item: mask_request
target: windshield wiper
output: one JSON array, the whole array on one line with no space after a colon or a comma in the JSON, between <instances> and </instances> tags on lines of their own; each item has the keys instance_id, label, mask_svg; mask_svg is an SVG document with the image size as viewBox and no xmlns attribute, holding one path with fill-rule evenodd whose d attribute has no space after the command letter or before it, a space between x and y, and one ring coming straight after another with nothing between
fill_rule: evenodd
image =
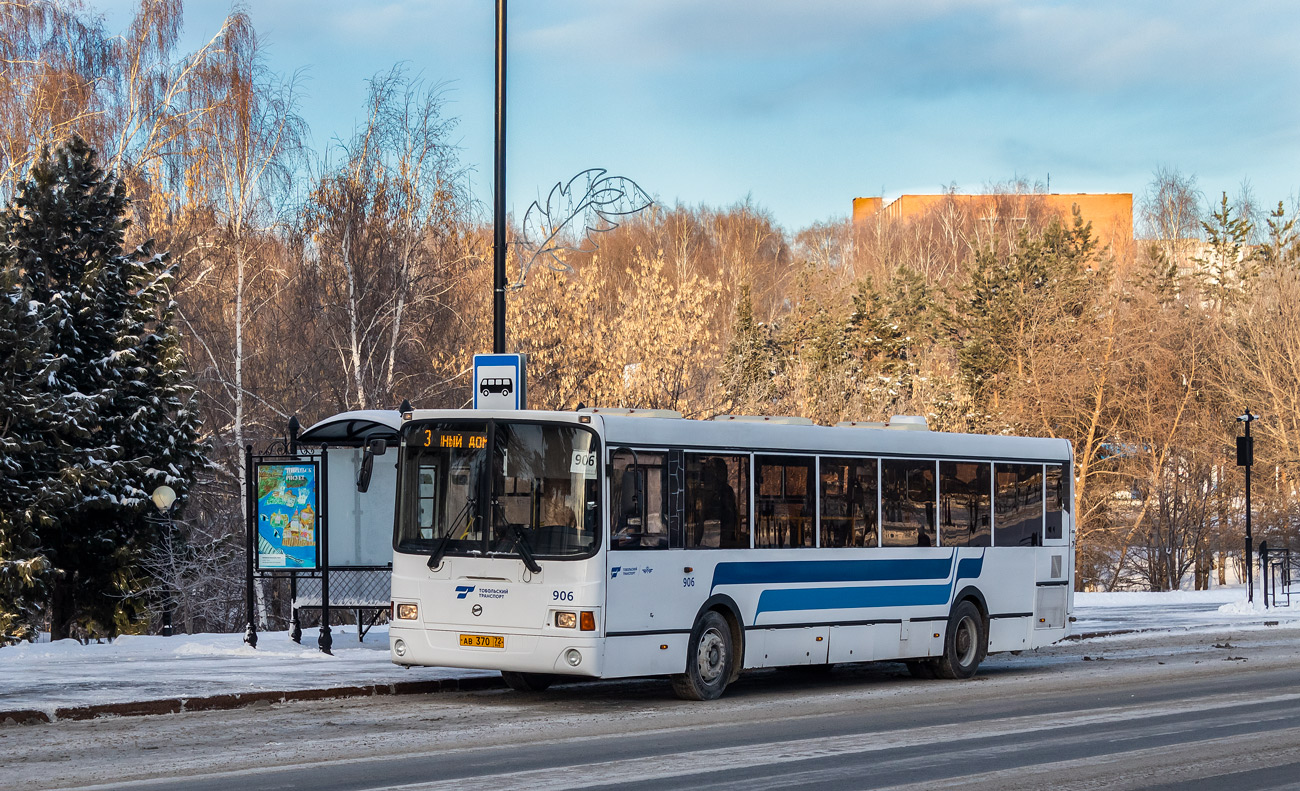
<instances>
[{"instance_id":1,"label":"windshield wiper","mask_svg":"<svg viewBox=\"0 0 1300 791\"><path fill-rule=\"evenodd\" d=\"M427 563L427 567L432 570L440 566L445 555L450 541L462 520L474 506L475 502L474 498L467 498L465 505L452 521L447 531L436 546Z\"/></svg>"},{"instance_id":2,"label":"windshield wiper","mask_svg":"<svg viewBox=\"0 0 1300 791\"><path fill-rule=\"evenodd\" d=\"M494 526L498 515L505 524L509 526L515 538L515 546L527 569L534 574L541 574L541 568L535 559L532 549L520 525L510 522L505 517L504 510L499 501L494 497L492 501Z\"/></svg>"}]
</instances>

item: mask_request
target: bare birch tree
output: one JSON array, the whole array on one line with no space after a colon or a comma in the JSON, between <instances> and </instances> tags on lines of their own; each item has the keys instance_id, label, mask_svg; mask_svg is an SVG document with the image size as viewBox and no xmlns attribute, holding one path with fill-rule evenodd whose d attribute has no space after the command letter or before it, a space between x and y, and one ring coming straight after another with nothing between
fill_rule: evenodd
<instances>
[{"instance_id":1,"label":"bare birch tree","mask_svg":"<svg viewBox=\"0 0 1300 791\"><path fill-rule=\"evenodd\" d=\"M319 180L312 192L303 221L307 242L304 282L316 296L320 309L316 327L350 386L337 406L361 409L395 405L403 397L421 397L434 356L426 346L448 318L444 309L448 292L457 285L470 258L465 230L469 201L454 146L449 139L456 122L443 116L443 87L410 78L401 66L371 80L366 124L340 150L344 161Z\"/></svg>"}]
</instances>

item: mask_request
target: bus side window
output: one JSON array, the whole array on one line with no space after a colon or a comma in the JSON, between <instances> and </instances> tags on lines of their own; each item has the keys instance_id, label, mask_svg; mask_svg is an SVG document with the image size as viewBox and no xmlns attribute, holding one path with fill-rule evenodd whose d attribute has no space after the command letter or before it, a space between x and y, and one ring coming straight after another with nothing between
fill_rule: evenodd
<instances>
[{"instance_id":1,"label":"bus side window","mask_svg":"<svg viewBox=\"0 0 1300 791\"><path fill-rule=\"evenodd\" d=\"M810 457L772 456L756 456L755 517L755 548L774 548L813 547L815 543L814 522L816 508L813 498L812 482L815 475L815 459Z\"/></svg>"},{"instance_id":2,"label":"bus side window","mask_svg":"<svg viewBox=\"0 0 1300 791\"><path fill-rule=\"evenodd\" d=\"M991 466L988 462L972 462L940 461L941 544L945 546L991 546L990 482Z\"/></svg>"},{"instance_id":3,"label":"bus side window","mask_svg":"<svg viewBox=\"0 0 1300 791\"><path fill-rule=\"evenodd\" d=\"M1058 540L1063 538L1063 529L1062 512L1068 509L1063 466L1055 464L1046 464L1045 469L1046 503L1045 526L1045 538L1049 540Z\"/></svg>"},{"instance_id":4,"label":"bus side window","mask_svg":"<svg viewBox=\"0 0 1300 791\"><path fill-rule=\"evenodd\" d=\"M668 492L665 454L660 452L638 451L634 455L626 449L620 449L611 454L611 505L610 509L611 529L611 549L665 549L669 547Z\"/></svg>"},{"instance_id":5,"label":"bus side window","mask_svg":"<svg viewBox=\"0 0 1300 791\"><path fill-rule=\"evenodd\" d=\"M935 546L936 500L935 461L885 458L882 462L882 546Z\"/></svg>"},{"instance_id":6,"label":"bus side window","mask_svg":"<svg viewBox=\"0 0 1300 791\"><path fill-rule=\"evenodd\" d=\"M821 502L821 548L872 547L877 545L878 532L877 463L875 459L865 459L822 457L820 490Z\"/></svg>"},{"instance_id":7,"label":"bus side window","mask_svg":"<svg viewBox=\"0 0 1300 791\"><path fill-rule=\"evenodd\" d=\"M1037 546L1042 544L1043 518L1043 464L1017 464L995 463L994 546Z\"/></svg>"},{"instance_id":8,"label":"bus side window","mask_svg":"<svg viewBox=\"0 0 1300 791\"><path fill-rule=\"evenodd\" d=\"M731 455L686 453L685 458L685 528L684 543L687 548L749 548L749 457L745 455Z\"/></svg>"}]
</instances>

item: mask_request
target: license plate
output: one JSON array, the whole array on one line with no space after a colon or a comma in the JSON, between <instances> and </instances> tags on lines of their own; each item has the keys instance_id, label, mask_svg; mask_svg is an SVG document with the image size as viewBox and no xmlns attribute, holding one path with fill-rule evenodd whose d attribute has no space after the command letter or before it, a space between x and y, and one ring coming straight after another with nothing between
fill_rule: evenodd
<instances>
[{"instance_id":1,"label":"license plate","mask_svg":"<svg viewBox=\"0 0 1300 791\"><path fill-rule=\"evenodd\" d=\"M497 649L504 649L504 637L495 635L459 634L459 646L466 647L490 648Z\"/></svg>"}]
</instances>

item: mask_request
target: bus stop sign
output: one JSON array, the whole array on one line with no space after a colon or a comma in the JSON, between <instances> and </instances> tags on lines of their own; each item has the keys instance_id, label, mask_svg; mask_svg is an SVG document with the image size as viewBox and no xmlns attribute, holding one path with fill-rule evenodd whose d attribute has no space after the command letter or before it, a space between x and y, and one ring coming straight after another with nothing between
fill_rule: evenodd
<instances>
[{"instance_id":1,"label":"bus stop sign","mask_svg":"<svg viewBox=\"0 0 1300 791\"><path fill-rule=\"evenodd\" d=\"M527 408L526 395L526 354L479 354L474 356L473 383L474 388L473 405L475 409L523 410Z\"/></svg>"}]
</instances>

